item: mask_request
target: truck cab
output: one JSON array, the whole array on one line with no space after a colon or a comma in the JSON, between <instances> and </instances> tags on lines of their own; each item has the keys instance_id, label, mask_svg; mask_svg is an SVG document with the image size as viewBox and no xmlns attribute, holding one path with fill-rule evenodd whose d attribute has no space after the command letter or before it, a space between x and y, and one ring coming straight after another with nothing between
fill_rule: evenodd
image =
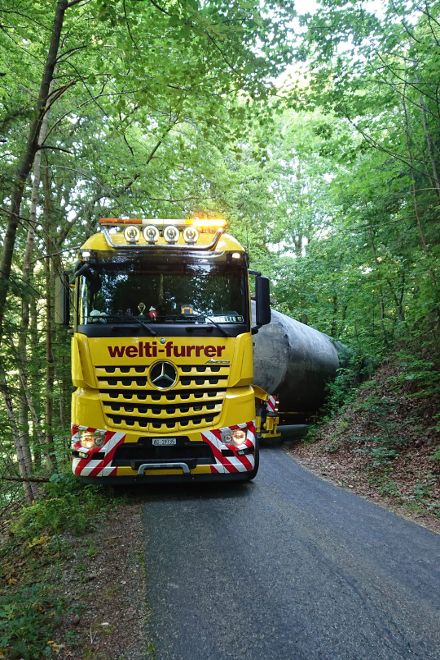
<instances>
[{"instance_id":1,"label":"truck cab","mask_svg":"<svg viewBox=\"0 0 440 660\"><path fill-rule=\"evenodd\" d=\"M257 318L255 327L251 327L248 257L241 245L226 232L225 219L155 220L106 218L100 221L101 231L87 240L80 250L78 263L73 274L74 288L72 354L72 378L75 389L72 398L72 469L84 482L113 483L196 480L250 480L258 471L257 406L260 410L266 393L253 389L253 333L270 320L269 287L267 279L256 273Z\"/></svg>"}]
</instances>

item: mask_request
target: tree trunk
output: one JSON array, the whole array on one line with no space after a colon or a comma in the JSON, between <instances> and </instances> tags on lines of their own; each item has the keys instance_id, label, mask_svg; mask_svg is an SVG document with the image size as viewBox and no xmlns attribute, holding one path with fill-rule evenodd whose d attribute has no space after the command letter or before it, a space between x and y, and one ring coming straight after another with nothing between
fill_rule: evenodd
<instances>
[{"instance_id":1,"label":"tree trunk","mask_svg":"<svg viewBox=\"0 0 440 660\"><path fill-rule=\"evenodd\" d=\"M385 317L384 295L383 291L381 274L379 270L379 262L376 251L375 245L371 228L369 228L369 234L372 252L374 260L375 267L376 279L378 283L380 304L380 318L385 340L385 331L383 322Z\"/></svg>"},{"instance_id":2,"label":"tree trunk","mask_svg":"<svg viewBox=\"0 0 440 660\"><path fill-rule=\"evenodd\" d=\"M422 117L423 126L431 165L432 172L432 176L428 175L434 182L436 195L440 198L440 182L437 170L436 162L434 152L434 146L431 133L430 133L426 116L426 109L423 97L421 95L420 100L420 105ZM417 74L415 78L416 83L419 83Z\"/></svg>"},{"instance_id":3,"label":"tree trunk","mask_svg":"<svg viewBox=\"0 0 440 660\"><path fill-rule=\"evenodd\" d=\"M36 221L36 212L38 200L38 191L40 183L41 161L41 149L35 154L34 167L34 174L28 230L22 268L22 278L23 282L21 322L18 344L18 366L21 384L19 396L19 429L23 445L30 445L28 425L28 413L30 408L32 412L34 427L41 444L44 445L45 441L35 407L32 402L28 384L28 365L27 344L30 314L30 300L32 296L30 289L31 258L33 250ZM45 113L40 132L40 141L43 142L47 134L48 112ZM46 467L51 470L50 454L45 450ZM49 88L49 94L53 91L53 79Z\"/></svg>"},{"instance_id":4,"label":"tree trunk","mask_svg":"<svg viewBox=\"0 0 440 660\"><path fill-rule=\"evenodd\" d=\"M334 294L332 298L333 306L333 315L330 334L333 338L337 336L337 325L338 303L338 298L336 294Z\"/></svg>"},{"instance_id":5,"label":"tree trunk","mask_svg":"<svg viewBox=\"0 0 440 660\"><path fill-rule=\"evenodd\" d=\"M41 420L41 388L39 375L37 371L40 362L38 332L38 327L39 315L36 297L32 296L30 299L30 340L32 372L30 373L29 382L32 400L36 406L37 416ZM34 424L33 435L33 445L34 461L36 472L41 466L41 461L42 447L41 438L38 433L37 429Z\"/></svg>"},{"instance_id":6,"label":"tree trunk","mask_svg":"<svg viewBox=\"0 0 440 660\"><path fill-rule=\"evenodd\" d=\"M27 405L32 417L35 431L44 456L46 466L51 472L54 466L52 458L51 447L48 443L46 438L42 431L39 418L29 390L27 380L22 380L21 384Z\"/></svg>"},{"instance_id":7,"label":"tree trunk","mask_svg":"<svg viewBox=\"0 0 440 660\"><path fill-rule=\"evenodd\" d=\"M418 206L417 194L414 165L409 126L409 118L404 95L402 100L405 117L405 133L407 150L410 167L410 171L412 182L413 196L413 200L416 219L420 237L426 256L429 257L429 251L425 236L422 227L420 214ZM434 277L434 284L435 282L435 275Z\"/></svg>"},{"instance_id":8,"label":"tree trunk","mask_svg":"<svg viewBox=\"0 0 440 660\"><path fill-rule=\"evenodd\" d=\"M57 58L65 12L68 5L68 0L58 0L54 20L50 45L44 69L38 98L35 110L35 116L29 129L27 143L16 171L11 196L10 210L7 216L7 222L0 265L0 334L2 329L5 312L5 306L9 282L17 228L20 216L20 211L24 188L34 162L35 156L39 148L39 138L42 122L46 112L49 93Z\"/></svg>"},{"instance_id":9,"label":"tree trunk","mask_svg":"<svg viewBox=\"0 0 440 660\"><path fill-rule=\"evenodd\" d=\"M0 387L3 397L11 429L12 432L20 477L25 478L33 476L33 472L32 459L29 445L23 445L21 439L21 435L17 426L13 405L2 361L0 363ZM38 496L37 486L33 483L25 481L23 484L26 497L29 503L32 503Z\"/></svg>"},{"instance_id":10,"label":"tree trunk","mask_svg":"<svg viewBox=\"0 0 440 660\"><path fill-rule=\"evenodd\" d=\"M405 273L402 269L401 275L400 282L399 286L396 285L398 290L396 290L393 282L387 277L387 281L392 296L395 302L396 306L396 312L398 320L402 322L405 321L405 314L403 302L405 293Z\"/></svg>"},{"instance_id":11,"label":"tree trunk","mask_svg":"<svg viewBox=\"0 0 440 660\"><path fill-rule=\"evenodd\" d=\"M409 117L405 101L405 97L403 97L403 105L405 116L406 128L405 132L406 138L407 149L410 165L412 184L414 209L420 237L427 260L429 270L429 274L435 290L437 299L438 301L438 289L436 272L433 267L429 265L431 260L430 250L425 237L422 225L420 212L418 204L417 191L415 176L414 162L410 139L409 126ZM437 343L440 331L440 308L437 303L434 309L433 309L435 321L435 336Z\"/></svg>"},{"instance_id":12,"label":"tree trunk","mask_svg":"<svg viewBox=\"0 0 440 660\"><path fill-rule=\"evenodd\" d=\"M53 331L52 324L53 309L52 300L52 290L51 261L50 256L46 256L45 263L46 312L46 379L45 412L46 443L50 448L51 457L56 461L56 456L54 448L53 425L53 407L54 385L54 360L52 340L52 335ZM49 167L46 157L43 177L45 201L44 206L44 217L45 237L46 255L49 255L51 250L50 231L50 209L51 193L49 175Z\"/></svg>"},{"instance_id":13,"label":"tree trunk","mask_svg":"<svg viewBox=\"0 0 440 660\"><path fill-rule=\"evenodd\" d=\"M53 403L54 416L56 413L56 407L58 407L59 414L59 428L62 430L63 438L66 433L66 441L70 440L70 419L71 381L70 358L70 338L66 341L67 337L65 328L57 327L52 317L52 333L53 373L53 378L57 383L58 406L54 398ZM64 269L60 255L56 254L62 250L62 242L58 231L55 237L51 236L50 238L54 253L51 259L51 270L52 274L51 283L51 289L52 295L54 290L54 279L53 275L58 275L62 273ZM63 452L63 462L65 457Z\"/></svg>"}]
</instances>

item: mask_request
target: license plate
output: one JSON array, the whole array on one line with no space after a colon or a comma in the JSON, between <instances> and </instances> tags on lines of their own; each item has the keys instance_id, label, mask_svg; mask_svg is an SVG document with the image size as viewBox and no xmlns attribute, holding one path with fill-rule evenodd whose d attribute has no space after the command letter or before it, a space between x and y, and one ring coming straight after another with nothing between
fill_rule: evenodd
<instances>
[{"instance_id":1,"label":"license plate","mask_svg":"<svg viewBox=\"0 0 440 660\"><path fill-rule=\"evenodd\" d=\"M155 446L175 446L177 441L176 442L176 438L153 438L152 441L152 445Z\"/></svg>"}]
</instances>

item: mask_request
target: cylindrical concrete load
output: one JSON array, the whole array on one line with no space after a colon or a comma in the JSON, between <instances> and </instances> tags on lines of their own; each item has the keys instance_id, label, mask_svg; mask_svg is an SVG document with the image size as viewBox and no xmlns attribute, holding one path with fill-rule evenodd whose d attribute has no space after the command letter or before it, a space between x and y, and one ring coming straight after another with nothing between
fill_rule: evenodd
<instances>
[{"instance_id":1,"label":"cylindrical concrete load","mask_svg":"<svg viewBox=\"0 0 440 660\"><path fill-rule=\"evenodd\" d=\"M270 324L263 326L253 338L254 344L254 383L270 394L277 395L280 403L279 408L281 415L289 413L310 414L317 411L325 399L325 383L334 378L340 365L338 354L343 348L342 344L333 340L328 336L283 314L272 310L272 319ZM253 317L256 307L252 302Z\"/></svg>"}]
</instances>

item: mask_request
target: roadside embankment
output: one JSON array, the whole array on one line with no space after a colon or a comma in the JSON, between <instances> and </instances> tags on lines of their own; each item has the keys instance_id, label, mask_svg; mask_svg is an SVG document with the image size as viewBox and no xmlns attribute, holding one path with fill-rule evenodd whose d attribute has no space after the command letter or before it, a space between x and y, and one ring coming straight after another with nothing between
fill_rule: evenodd
<instances>
[{"instance_id":1,"label":"roadside embankment","mask_svg":"<svg viewBox=\"0 0 440 660\"><path fill-rule=\"evenodd\" d=\"M352 490L440 532L440 434L439 413L440 409L439 374L429 363L401 360L384 363L372 377L361 386L332 418L310 429L303 441L294 440L290 445L289 451L303 466L338 485Z\"/></svg>"}]
</instances>

